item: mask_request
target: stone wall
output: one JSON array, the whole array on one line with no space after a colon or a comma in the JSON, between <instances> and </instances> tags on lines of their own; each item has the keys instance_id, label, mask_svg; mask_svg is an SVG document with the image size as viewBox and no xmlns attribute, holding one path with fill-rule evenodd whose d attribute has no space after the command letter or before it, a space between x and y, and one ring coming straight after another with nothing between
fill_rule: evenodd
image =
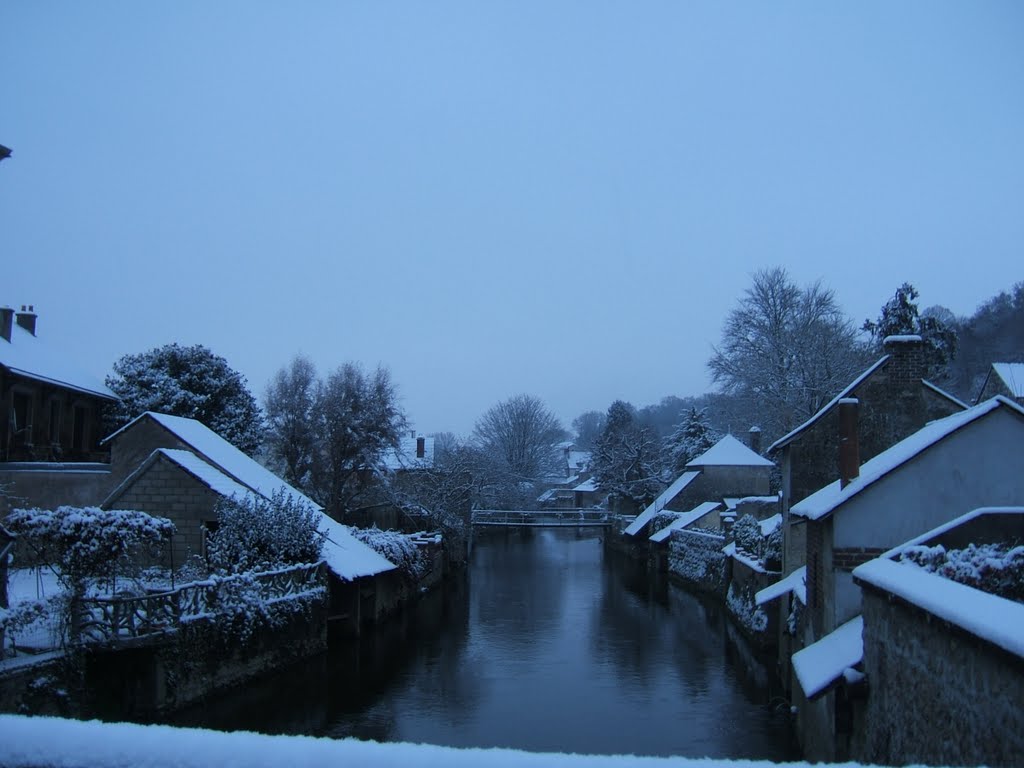
<instances>
[{"instance_id":1,"label":"stone wall","mask_svg":"<svg viewBox=\"0 0 1024 768\"><path fill-rule=\"evenodd\" d=\"M112 489L112 475L109 464L97 464L18 463L4 465L0 470L0 486L6 486L8 497L0 500L0 514L4 514L14 508L33 507L44 509L55 509L60 506L98 506Z\"/></svg>"},{"instance_id":2,"label":"stone wall","mask_svg":"<svg viewBox=\"0 0 1024 768\"><path fill-rule=\"evenodd\" d=\"M1024 766L1024 661L903 602L889 600L885 594L865 585L863 591L865 667L869 687L863 730L854 735L851 757L859 761L883 764L977 765Z\"/></svg>"},{"instance_id":3,"label":"stone wall","mask_svg":"<svg viewBox=\"0 0 1024 768\"><path fill-rule=\"evenodd\" d=\"M695 530L679 530L672 533L669 544L668 573L686 585L702 591L709 592L724 596L729 577L729 560L722 551L726 543L725 537L719 534Z\"/></svg>"},{"instance_id":4,"label":"stone wall","mask_svg":"<svg viewBox=\"0 0 1024 768\"><path fill-rule=\"evenodd\" d=\"M204 525L217 520L214 506L220 497L209 488L162 455L119 496L111 503L110 508L142 511L152 515L168 518L175 524L177 530L173 538L168 560L164 565L178 567L190 554L204 555L205 540Z\"/></svg>"}]
</instances>

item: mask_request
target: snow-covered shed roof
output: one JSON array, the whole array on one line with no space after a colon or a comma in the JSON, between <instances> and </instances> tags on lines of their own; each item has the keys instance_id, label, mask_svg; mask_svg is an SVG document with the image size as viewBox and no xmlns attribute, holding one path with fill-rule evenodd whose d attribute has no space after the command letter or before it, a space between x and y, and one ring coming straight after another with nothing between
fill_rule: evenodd
<instances>
[{"instance_id":1,"label":"snow-covered shed roof","mask_svg":"<svg viewBox=\"0 0 1024 768\"><path fill-rule=\"evenodd\" d=\"M221 496L243 498L253 495L253 490L237 482L212 465L205 461L196 454L189 450L160 448L155 450L145 461L112 491L102 503L104 507L111 503L133 484L152 464L162 457L167 459L183 469L202 483Z\"/></svg>"},{"instance_id":2,"label":"snow-covered shed roof","mask_svg":"<svg viewBox=\"0 0 1024 768\"><path fill-rule=\"evenodd\" d=\"M268 498L278 492L282 492L318 510L320 506L226 440L197 420L153 412L146 412L102 441L105 443L114 439L145 418L153 420L214 465L240 483Z\"/></svg>"},{"instance_id":3,"label":"snow-covered shed roof","mask_svg":"<svg viewBox=\"0 0 1024 768\"><path fill-rule=\"evenodd\" d=\"M773 462L762 457L731 435L726 435L704 453L689 462L685 467L728 466L774 466Z\"/></svg>"},{"instance_id":4,"label":"snow-covered shed roof","mask_svg":"<svg viewBox=\"0 0 1024 768\"><path fill-rule=\"evenodd\" d=\"M586 451L571 449L567 451L567 461L570 471L577 472L587 468L591 462L592 454L590 451Z\"/></svg>"},{"instance_id":5,"label":"snow-covered shed roof","mask_svg":"<svg viewBox=\"0 0 1024 768\"><path fill-rule=\"evenodd\" d=\"M592 477L584 481L573 488L573 491L586 492L596 492L598 489L596 479Z\"/></svg>"},{"instance_id":6,"label":"snow-covered shed roof","mask_svg":"<svg viewBox=\"0 0 1024 768\"><path fill-rule=\"evenodd\" d=\"M1024 659L1024 604L970 587L913 565L880 557L856 568L853 572L855 581L883 590L1019 657Z\"/></svg>"},{"instance_id":7,"label":"snow-covered shed roof","mask_svg":"<svg viewBox=\"0 0 1024 768\"><path fill-rule=\"evenodd\" d=\"M1008 408L1024 418L1024 408L1000 395L959 413L931 422L916 432L877 455L860 467L859 476L842 489L838 480L824 487L792 507L792 514L814 520L821 519L867 487L935 444L958 430L1001 407Z\"/></svg>"},{"instance_id":8,"label":"snow-covered shed roof","mask_svg":"<svg viewBox=\"0 0 1024 768\"><path fill-rule=\"evenodd\" d=\"M659 543L668 539L671 535L672 531L679 530L695 522L696 522L722 505L718 502L708 501L710 502L704 502L688 512L682 513L670 524L650 536L650 540Z\"/></svg>"},{"instance_id":9,"label":"snow-covered shed roof","mask_svg":"<svg viewBox=\"0 0 1024 768\"><path fill-rule=\"evenodd\" d=\"M14 322L10 342L0 336L0 365L17 375L110 400L118 400L117 395L107 387L100 376L92 373L87 358L88 350L72 350L60 347L27 331Z\"/></svg>"},{"instance_id":10,"label":"snow-covered shed roof","mask_svg":"<svg viewBox=\"0 0 1024 768\"><path fill-rule=\"evenodd\" d=\"M321 507L201 423L196 420L150 412L146 412L105 440L112 440L143 418L150 418L165 428L197 453L196 460L213 465L209 470L203 470L201 466L180 456L188 451L161 449L162 455L166 455L194 475L198 471L206 472L204 481L209 487L218 490L206 480L228 487L225 481L231 481L266 498L282 492L317 511L321 517L319 528L327 534L322 555L330 570L341 579L349 580L393 570L396 566L365 544L354 538L345 526L338 523L324 513ZM212 472L222 472L226 477L216 480Z\"/></svg>"},{"instance_id":11,"label":"snow-covered shed roof","mask_svg":"<svg viewBox=\"0 0 1024 768\"><path fill-rule=\"evenodd\" d=\"M639 515L633 521L623 532L628 535L634 536L651 520L677 495L684 489L701 473L697 471L686 471L661 494Z\"/></svg>"},{"instance_id":12,"label":"snow-covered shed roof","mask_svg":"<svg viewBox=\"0 0 1024 768\"><path fill-rule=\"evenodd\" d=\"M388 450L382 457L382 463L387 470L395 471L405 469L428 469L433 467L434 459L435 437L414 437L408 436L400 439L397 449ZM417 456L417 440L423 440L424 452L422 457Z\"/></svg>"},{"instance_id":13,"label":"snow-covered shed roof","mask_svg":"<svg viewBox=\"0 0 1024 768\"><path fill-rule=\"evenodd\" d=\"M806 605L806 566L802 566L779 581L766 587L755 594L755 605L760 606L792 591L802 603Z\"/></svg>"},{"instance_id":14,"label":"snow-covered shed roof","mask_svg":"<svg viewBox=\"0 0 1024 768\"><path fill-rule=\"evenodd\" d=\"M1024 363L992 363L992 371L996 373L1010 392L1014 398L1024 397Z\"/></svg>"},{"instance_id":15,"label":"snow-covered shed roof","mask_svg":"<svg viewBox=\"0 0 1024 768\"><path fill-rule=\"evenodd\" d=\"M844 674L845 670L861 662L863 658L863 616L857 616L816 642L793 655L792 662L794 670L806 697L811 699L823 692Z\"/></svg>"}]
</instances>

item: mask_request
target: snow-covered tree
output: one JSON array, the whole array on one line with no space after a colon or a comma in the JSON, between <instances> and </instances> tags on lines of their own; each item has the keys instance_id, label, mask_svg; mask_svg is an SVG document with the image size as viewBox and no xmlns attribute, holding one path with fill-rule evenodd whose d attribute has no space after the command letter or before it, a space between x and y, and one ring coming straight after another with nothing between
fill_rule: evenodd
<instances>
[{"instance_id":1,"label":"snow-covered tree","mask_svg":"<svg viewBox=\"0 0 1024 768\"><path fill-rule=\"evenodd\" d=\"M605 414L599 411L588 411L578 415L571 424L575 434L575 444L578 448L586 450L592 449L603 431L605 423Z\"/></svg>"},{"instance_id":2,"label":"snow-covered tree","mask_svg":"<svg viewBox=\"0 0 1024 768\"><path fill-rule=\"evenodd\" d=\"M537 480L553 466L555 446L566 437L566 433L556 416L551 413L539 398L531 395L519 394L492 407L480 417L475 426L473 436L478 447L498 459L512 475L523 481Z\"/></svg>"},{"instance_id":3,"label":"snow-covered tree","mask_svg":"<svg viewBox=\"0 0 1024 768\"><path fill-rule=\"evenodd\" d=\"M746 398L756 405L760 423L769 437L778 436L815 413L863 368L864 358L857 342L855 328L837 305L833 291L816 282L802 289L792 282L786 270L776 267L754 273L752 285L726 319L721 343L707 363L713 378L725 392Z\"/></svg>"},{"instance_id":4,"label":"snow-covered tree","mask_svg":"<svg viewBox=\"0 0 1024 768\"><path fill-rule=\"evenodd\" d=\"M280 490L269 499L254 495L221 499L216 506L218 526L208 543L208 559L211 568L222 573L236 573L285 565L319 562L325 535L319 530L320 516L310 506L286 491Z\"/></svg>"},{"instance_id":5,"label":"snow-covered tree","mask_svg":"<svg viewBox=\"0 0 1024 768\"><path fill-rule=\"evenodd\" d=\"M942 307L930 307L922 312L915 301L920 294L912 284L905 282L896 291L892 299L884 304L877 320L865 320L862 329L870 334L877 349L881 349L882 342L887 336L912 334L921 336L924 343L928 377L942 378L948 365L955 358L958 348L957 322L949 310Z\"/></svg>"},{"instance_id":6,"label":"snow-covered tree","mask_svg":"<svg viewBox=\"0 0 1024 768\"><path fill-rule=\"evenodd\" d=\"M691 408L687 414L685 411L678 426L665 442L665 455L662 463L672 476L678 476L689 462L711 448L721 437L711 429L706 416L706 409Z\"/></svg>"},{"instance_id":7,"label":"snow-covered tree","mask_svg":"<svg viewBox=\"0 0 1024 768\"><path fill-rule=\"evenodd\" d=\"M591 468L601 490L615 496L633 506L641 507L651 502L664 487L660 474L660 452L658 442L649 429L638 425L634 407L618 399L608 409L604 430L598 440L593 454Z\"/></svg>"},{"instance_id":8,"label":"snow-covered tree","mask_svg":"<svg viewBox=\"0 0 1024 768\"><path fill-rule=\"evenodd\" d=\"M271 461L283 474L286 481L295 487L310 490L317 453L317 406L319 382L314 364L307 358L300 355L294 358L289 365L280 369L267 385L264 402L267 424L265 448Z\"/></svg>"},{"instance_id":9,"label":"snow-covered tree","mask_svg":"<svg viewBox=\"0 0 1024 768\"><path fill-rule=\"evenodd\" d=\"M106 385L122 399L108 415L108 425L113 431L145 411L152 411L196 419L247 453L252 454L259 450L263 437L263 417L257 402L248 389L244 377L228 365L227 361L202 345L184 346L173 343L143 353L125 355L113 365L113 374L106 378Z\"/></svg>"},{"instance_id":10,"label":"snow-covered tree","mask_svg":"<svg viewBox=\"0 0 1024 768\"><path fill-rule=\"evenodd\" d=\"M358 497L366 491L385 451L396 447L407 422L398 402L397 392L387 369L379 366L372 375L365 373L358 364L346 363L328 376L318 389L316 407L319 456L314 468L313 484L318 501L337 517L353 507Z\"/></svg>"}]
</instances>

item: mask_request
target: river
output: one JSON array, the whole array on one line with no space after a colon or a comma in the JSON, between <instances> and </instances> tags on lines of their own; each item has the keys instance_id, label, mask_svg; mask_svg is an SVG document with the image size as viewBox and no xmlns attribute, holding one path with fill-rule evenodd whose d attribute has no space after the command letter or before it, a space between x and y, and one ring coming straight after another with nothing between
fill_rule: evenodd
<instances>
[{"instance_id":1,"label":"river","mask_svg":"<svg viewBox=\"0 0 1024 768\"><path fill-rule=\"evenodd\" d=\"M175 724L281 733L429 743L465 747L510 747L536 751L792 759L799 757L791 739L787 709L773 688L769 667L754 656L726 618L723 609L671 585L654 586L634 564L604 549L599 529L485 529L478 534L467 575L422 599L401 617L357 643L174 716Z\"/></svg>"}]
</instances>

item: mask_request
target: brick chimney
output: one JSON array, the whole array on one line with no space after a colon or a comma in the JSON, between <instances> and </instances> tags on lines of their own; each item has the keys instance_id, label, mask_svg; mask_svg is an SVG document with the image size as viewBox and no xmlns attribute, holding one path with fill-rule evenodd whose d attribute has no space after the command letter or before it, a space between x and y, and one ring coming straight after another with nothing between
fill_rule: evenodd
<instances>
[{"instance_id":1,"label":"brick chimney","mask_svg":"<svg viewBox=\"0 0 1024 768\"><path fill-rule=\"evenodd\" d=\"M0 309L0 337L9 342L11 341L13 328L14 309L3 305Z\"/></svg>"},{"instance_id":2,"label":"brick chimney","mask_svg":"<svg viewBox=\"0 0 1024 768\"><path fill-rule=\"evenodd\" d=\"M859 476L859 464L858 407L860 402L855 398L844 398L839 401L839 471L840 487L844 488L853 480Z\"/></svg>"},{"instance_id":3,"label":"brick chimney","mask_svg":"<svg viewBox=\"0 0 1024 768\"><path fill-rule=\"evenodd\" d=\"M416 437L416 458L421 459L425 457L425 437Z\"/></svg>"},{"instance_id":4,"label":"brick chimney","mask_svg":"<svg viewBox=\"0 0 1024 768\"><path fill-rule=\"evenodd\" d=\"M34 305L25 306L21 305L21 311L16 314L16 321L18 325L30 333L34 336L36 335L36 323L37 315L34 311Z\"/></svg>"},{"instance_id":5,"label":"brick chimney","mask_svg":"<svg viewBox=\"0 0 1024 768\"><path fill-rule=\"evenodd\" d=\"M896 394L912 393L916 394L920 389L920 383L926 373L923 339L918 335L887 336L883 341L884 352L891 357L886 367L893 390Z\"/></svg>"},{"instance_id":6,"label":"brick chimney","mask_svg":"<svg viewBox=\"0 0 1024 768\"><path fill-rule=\"evenodd\" d=\"M761 429L757 426L752 426L748 432L748 443L749 447L754 453L761 454Z\"/></svg>"}]
</instances>

